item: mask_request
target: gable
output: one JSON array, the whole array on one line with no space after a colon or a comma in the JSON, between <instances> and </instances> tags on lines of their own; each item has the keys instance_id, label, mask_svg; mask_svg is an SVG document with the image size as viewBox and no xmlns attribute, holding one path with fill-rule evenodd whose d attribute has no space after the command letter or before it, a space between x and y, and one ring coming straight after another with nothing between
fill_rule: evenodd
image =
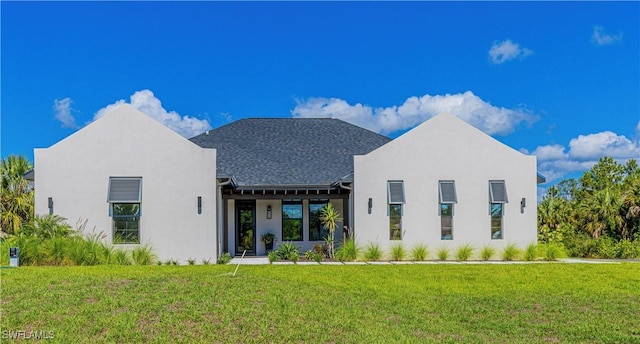
<instances>
[{"instance_id":1,"label":"gable","mask_svg":"<svg viewBox=\"0 0 640 344\"><path fill-rule=\"evenodd\" d=\"M372 158L386 156L394 156L407 158L411 156L419 156L433 159L433 167L438 168L438 162L452 155L464 156L470 159L469 161L481 159L490 156L500 155L506 158L511 158L515 159L525 157L525 155L502 143L462 120L448 113L443 113L430 119L367 155Z\"/></svg>"},{"instance_id":2,"label":"gable","mask_svg":"<svg viewBox=\"0 0 640 344\"><path fill-rule=\"evenodd\" d=\"M151 148L160 142L164 145L182 147L189 149L198 149L198 147L170 129L131 106L127 104L122 105L69 136L48 148L53 151L69 149L82 150L87 143L92 142L100 145L103 149L108 150L110 146L115 148L129 145L133 147L142 145Z\"/></svg>"}]
</instances>

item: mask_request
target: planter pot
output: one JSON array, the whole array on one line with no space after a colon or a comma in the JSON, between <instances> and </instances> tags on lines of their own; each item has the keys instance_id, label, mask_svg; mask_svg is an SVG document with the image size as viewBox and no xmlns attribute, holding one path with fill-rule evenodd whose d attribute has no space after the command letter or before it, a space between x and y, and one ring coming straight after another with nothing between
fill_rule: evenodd
<instances>
[{"instance_id":1,"label":"planter pot","mask_svg":"<svg viewBox=\"0 0 640 344\"><path fill-rule=\"evenodd\" d=\"M273 249L273 247L274 243L272 242L268 243L265 243L265 245L267 252L272 251Z\"/></svg>"}]
</instances>

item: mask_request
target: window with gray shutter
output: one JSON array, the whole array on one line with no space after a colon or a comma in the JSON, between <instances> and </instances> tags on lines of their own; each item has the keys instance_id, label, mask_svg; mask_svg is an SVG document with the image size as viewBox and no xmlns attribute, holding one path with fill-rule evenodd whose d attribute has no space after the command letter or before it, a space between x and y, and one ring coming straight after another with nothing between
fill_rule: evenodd
<instances>
[{"instance_id":1,"label":"window with gray shutter","mask_svg":"<svg viewBox=\"0 0 640 344\"><path fill-rule=\"evenodd\" d=\"M142 177L110 177L109 183L108 200L109 203L141 203L141 191Z\"/></svg>"},{"instance_id":2,"label":"window with gray shutter","mask_svg":"<svg viewBox=\"0 0 640 344\"><path fill-rule=\"evenodd\" d=\"M507 193L506 190L505 181L501 180L494 180L489 182L490 194L490 203L508 203Z\"/></svg>"},{"instance_id":3,"label":"window with gray shutter","mask_svg":"<svg viewBox=\"0 0 640 344\"><path fill-rule=\"evenodd\" d=\"M404 204L405 202L404 188L403 181L388 181L388 204Z\"/></svg>"},{"instance_id":4,"label":"window with gray shutter","mask_svg":"<svg viewBox=\"0 0 640 344\"><path fill-rule=\"evenodd\" d=\"M457 203L457 198L455 186L455 181L439 181L439 202L442 204L450 204Z\"/></svg>"}]
</instances>

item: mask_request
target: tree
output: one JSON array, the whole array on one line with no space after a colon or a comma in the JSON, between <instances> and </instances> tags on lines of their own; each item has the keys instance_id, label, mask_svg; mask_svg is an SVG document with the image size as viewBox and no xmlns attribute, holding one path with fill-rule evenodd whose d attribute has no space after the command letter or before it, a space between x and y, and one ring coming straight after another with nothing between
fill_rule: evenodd
<instances>
[{"instance_id":1,"label":"tree","mask_svg":"<svg viewBox=\"0 0 640 344\"><path fill-rule=\"evenodd\" d=\"M329 255L333 258L334 250L334 245L335 231L337 224L337 222L341 221L340 215L330 202L324 207L322 208L320 216L320 220L323 226L327 228L329 232L327 239L328 244L329 242Z\"/></svg>"},{"instance_id":2,"label":"tree","mask_svg":"<svg viewBox=\"0 0 640 344\"><path fill-rule=\"evenodd\" d=\"M32 164L23 156L10 155L7 159L0 159L0 229L3 233L10 234L17 233L23 225L29 221L33 216L34 206L33 191L28 181L24 178L24 174L33 168Z\"/></svg>"},{"instance_id":3,"label":"tree","mask_svg":"<svg viewBox=\"0 0 640 344\"><path fill-rule=\"evenodd\" d=\"M614 188L608 188L598 191L581 202L578 207L577 214L580 219L584 229L595 239L599 238L603 233L615 236L622 236L622 231L624 220L620 212L622 204L622 198L619 192Z\"/></svg>"}]
</instances>

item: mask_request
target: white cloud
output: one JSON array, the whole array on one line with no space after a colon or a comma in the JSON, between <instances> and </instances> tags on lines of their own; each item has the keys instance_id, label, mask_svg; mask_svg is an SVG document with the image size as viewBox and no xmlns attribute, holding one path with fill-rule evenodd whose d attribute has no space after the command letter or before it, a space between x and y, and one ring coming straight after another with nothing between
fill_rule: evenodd
<instances>
[{"instance_id":1,"label":"white cloud","mask_svg":"<svg viewBox=\"0 0 640 344\"><path fill-rule=\"evenodd\" d=\"M566 147L559 145L549 145L537 147L532 154L538 156L538 171L546 177L548 182L561 178L567 174L573 172L583 171L592 167L601 157L608 156L622 163L631 158L640 159L640 143L632 141L622 135L618 135L610 131L599 132L599 133L584 135L580 135L576 138L571 139L568 145L570 149L565 153Z\"/></svg>"},{"instance_id":2,"label":"white cloud","mask_svg":"<svg viewBox=\"0 0 640 344\"><path fill-rule=\"evenodd\" d=\"M73 116L72 111L71 105L72 101L70 97L60 99L55 99L53 108L55 113L55 118L62 123L62 127L67 128L76 129L78 127L75 121L75 117Z\"/></svg>"},{"instance_id":3,"label":"white cloud","mask_svg":"<svg viewBox=\"0 0 640 344\"><path fill-rule=\"evenodd\" d=\"M508 39L501 42L495 41L491 47L488 54L491 61L495 64L501 64L508 61L519 57L521 59L533 54L533 50L526 48L521 47L519 44L513 42L509 39Z\"/></svg>"},{"instance_id":4,"label":"white cloud","mask_svg":"<svg viewBox=\"0 0 640 344\"><path fill-rule=\"evenodd\" d=\"M130 98L130 103L133 107L180 134L185 137L190 138L212 128L208 121L188 116L182 116L173 110L169 112L163 108L159 99L155 97L152 91L146 89L134 93ZM94 120L99 118L121 105L127 102L124 100L119 100L111 104L106 106L95 113Z\"/></svg>"},{"instance_id":5,"label":"white cloud","mask_svg":"<svg viewBox=\"0 0 640 344\"><path fill-rule=\"evenodd\" d=\"M536 156L540 162L541 161L555 160L562 159L566 158L566 154L564 152L565 148L561 145L549 145L545 146L540 146L536 148L532 154Z\"/></svg>"},{"instance_id":6,"label":"white cloud","mask_svg":"<svg viewBox=\"0 0 640 344\"><path fill-rule=\"evenodd\" d=\"M494 106L475 95L470 91L463 93L431 96L427 94L420 97L412 96L399 106L395 105L384 108L374 108L359 103L352 105L339 98L312 98L298 102L296 106L291 112L294 117L322 117L337 118L379 133L391 133L411 128L442 112L448 112L464 120L490 135L497 134L504 135L513 131L517 125L523 122L531 123L537 120L537 116L524 109L510 109Z\"/></svg>"},{"instance_id":7,"label":"white cloud","mask_svg":"<svg viewBox=\"0 0 640 344\"><path fill-rule=\"evenodd\" d=\"M621 41L623 36L621 32L617 35L613 35L607 34L602 26L594 26L592 37L592 41L601 46L608 45Z\"/></svg>"}]
</instances>

